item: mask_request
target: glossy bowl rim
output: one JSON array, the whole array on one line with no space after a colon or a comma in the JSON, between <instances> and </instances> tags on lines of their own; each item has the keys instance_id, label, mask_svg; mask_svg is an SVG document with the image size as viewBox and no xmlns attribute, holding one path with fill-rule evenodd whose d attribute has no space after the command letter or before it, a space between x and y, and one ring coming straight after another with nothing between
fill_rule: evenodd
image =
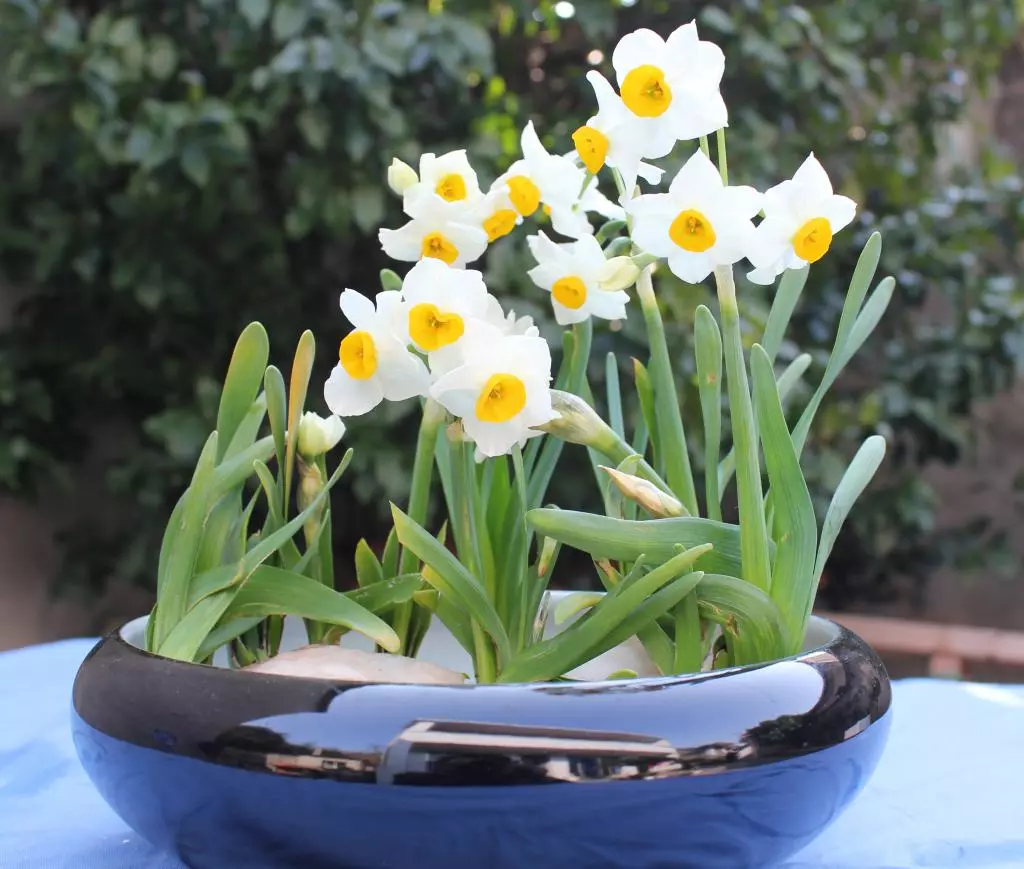
<instances>
[{"instance_id":1,"label":"glossy bowl rim","mask_svg":"<svg viewBox=\"0 0 1024 869\"><path fill-rule=\"evenodd\" d=\"M132 625L145 622L150 616L144 615L129 620L101 637L92 651L107 643L114 643L126 653L161 661L171 666L229 673L247 678L257 676L268 683L293 684L300 682L317 684L326 687L349 687L373 685L386 685L393 689L454 689L483 691L551 685L557 685L560 690L589 689L599 685L613 684L652 685L685 681L702 681L756 670L782 663L796 661L815 655L846 642L873 650L869 644L853 631L835 621L812 614L808 621L808 632L813 628L826 632L826 640L802 649L795 654L751 664L740 665L709 671L641 677L617 680L572 680L568 682L509 682L480 684L475 682L459 684L403 683L343 680L323 677L295 676L274 673L243 673L237 669L202 663L182 661L145 650L126 639L123 633Z\"/></svg>"}]
</instances>

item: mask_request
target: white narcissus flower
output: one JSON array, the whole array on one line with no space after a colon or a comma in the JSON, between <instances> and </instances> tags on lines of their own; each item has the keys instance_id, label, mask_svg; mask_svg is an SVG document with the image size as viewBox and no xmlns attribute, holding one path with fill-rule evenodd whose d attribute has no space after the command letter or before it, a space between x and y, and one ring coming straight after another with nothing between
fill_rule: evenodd
<instances>
[{"instance_id":1,"label":"white narcissus flower","mask_svg":"<svg viewBox=\"0 0 1024 869\"><path fill-rule=\"evenodd\" d=\"M406 196L404 207L411 220L399 229L380 229L379 239L385 253L393 259L414 262L427 257L439 259L451 266L460 267L479 258L486 251L488 239L486 232L479 226L473 209L467 206L453 208L451 203L434 194Z\"/></svg>"},{"instance_id":2,"label":"white narcissus flower","mask_svg":"<svg viewBox=\"0 0 1024 869\"><path fill-rule=\"evenodd\" d=\"M378 293L375 304L354 290L347 289L341 294L340 305L343 313L355 328L340 342L339 363L332 371L324 387L324 396L330 411L340 417L358 416L369 412L383 400L398 401L427 393L431 379L425 365L395 334L395 325L400 312L401 294L395 290Z\"/></svg>"},{"instance_id":3,"label":"white narcissus flower","mask_svg":"<svg viewBox=\"0 0 1024 869\"><path fill-rule=\"evenodd\" d=\"M521 223L523 218L513 202L508 184L504 182L496 182L480 202L477 208L481 225L487 235L489 242L493 242L510 233Z\"/></svg>"},{"instance_id":4,"label":"white narcissus flower","mask_svg":"<svg viewBox=\"0 0 1024 869\"><path fill-rule=\"evenodd\" d=\"M790 180L786 180L765 192L763 202L764 218L755 231L746 256L756 268L747 275L752 282L765 285L773 283L776 277L787 269L801 269L818 260L828 251L834 234L852 222L856 211L856 203L847 197L835 194L827 174L812 152Z\"/></svg>"},{"instance_id":5,"label":"white narcissus flower","mask_svg":"<svg viewBox=\"0 0 1024 869\"><path fill-rule=\"evenodd\" d=\"M626 198L632 198L638 175L653 185L660 183L663 170L643 162L643 157L662 157L664 153L649 153L651 142L643 136L636 119L610 84L598 71L590 71L587 76L593 87L598 104L598 112L586 124L575 131L572 138L580 159L589 172L596 174L606 164L619 172L622 178Z\"/></svg>"},{"instance_id":6,"label":"white narcissus flower","mask_svg":"<svg viewBox=\"0 0 1024 869\"><path fill-rule=\"evenodd\" d=\"M328 452L338 444L345 433L346 427L344 423L338 416L332 415L325 418L321 417L315 412L310 411L304 413L300 419L298 429L298 441L297 446L299 454L307 459L313 459Z\"/></svg>"},{"instance_id":7,"label":"white narcissus flower","mask_svg":"<svg viewBox=\"0 0 1024 869\"><path fill-rule=\"evenodd\" d=\"M599 192L593 185L580 198L586 176L570 157L548 153L540 141L532 122L528 122L521 136L523 158L517 161L496 181L496 185L507 185L512 203L521 216L529 217L543 204L555 230L560 234L575 238L593 234L593 229L587 217L587 211L594 211L610 218L622 217L622 210Z\"/></svg>"},{"instance_id":8,"label":"white narcissus flower","mask_svg":"<svg viewBox=\"0 0 1024 869\"><path fill-rule=\"evenodd\" d=\"M698 150L682 167L665 194L645 194L631 201L628 209L633 218L632 239L642 250L659 257L665 257L672 272L687 283L697 283L705 279L716 267L730 265L747 255L754 232L751 220L761 209L762 195L748 186L725 186L717 169L708 157Z\"/></svg>"},{"instance_id":9,"label":"white narcissus flower","mask_svg":"<svg viewBox=\"0 0 1024 869\"><path fill-rule=\"evenodd\" d=\"M462 421L464 432L476 443L478 456L492 457L506 454L516 445L537 434L531 429L555 418L550 396L551 364L550 348L542 337L506 336L499 329L479 321L467 336L463 352L463 364L438 379L430 390L431 397Z\"/></svg>"},{"instance_id":10,"label":"white narcissus flower","mask_svg":"<svg viewBox=\"0 0 1024 869\"><path fill-rule=\"evenodd\" d=\"M581 322L592 316L609 320L623 319L626 315L625 307L629 297L625 291L608 291L600 289L600 281L607 271L607 262L600 244L593 236L587 236L574 242L562 244L555 243L542 232L527 239L528 245L538 265L527 272L537 286L551 293L553 307L557 323L563 326Z\"/></svg>"},{"instance_id":11,"label":"white narcissus flower","mask_svg":"<svg viewBox=\"0 0 1024 869\"><path fill-rule=\"evenodd\" d=\"M399 334L408 343L427 356L431 371L435 377L461 364L461 344L475 321L487 318L490 296L479 271L454 269L435 259L425 259L415 265L406 276L402 289L403 300Z\"/></svg>"},{"instance_id":12,"label":"white narcissus flower","mask_svg":"<svg viewBox=\"0 0 1024 869\"><path fill-rule=\"evenodd\" d=\"M724 70L724 54L717 45L699 39L694 21L678 28L665 40L649 29L639 29L624 36L613 51L612 60L623 104L634 117L635 135L645 143L643 156L656 157L668 155L677 140L690 140L712 133L728 124L728 112L719 90Z\"/></svg>"},{"instance_id":13,"label":"white narcissus flower","mask_svg":"<svg viewBox=\"0 0 1024 869\"><path fill-rule=\"evenodd\" d=\"M465 150L461 149L437 156L432 153L423 154L420 159L418 183L411 185L404 191L406 200L420 196L434 194L446 202L474 205L482 196L476 172L470 164Z\"/></svg>"},{"instance_id":14,"label":"white narcissus flower","mask_svg":"<svg viewBox=\"0 0 1024 869\"><path fill-rule=\"evenodd\" d=\"M502 308L500 303L496 297L489 295L487 312L484 318L486 322L497 328L505 335L515 335L537 337L540 333L531 316L517 317L513 309L506 313Z\"/></svg>"}]
</instances>

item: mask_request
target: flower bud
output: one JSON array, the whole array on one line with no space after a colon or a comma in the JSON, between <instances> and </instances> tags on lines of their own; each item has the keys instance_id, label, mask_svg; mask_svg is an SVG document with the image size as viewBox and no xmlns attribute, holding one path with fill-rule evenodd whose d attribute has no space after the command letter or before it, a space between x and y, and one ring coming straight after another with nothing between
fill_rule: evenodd
<instances>
[{"instance_id":1,"label":"flower bud","mask_svg":"<svg viewBox=\"0 0 1024 869\"><path fill-rule=\"evenodd\" d=\"M619 291L624 290L634 285L640 273L639 269L630 256L616 256L607 260L600 268L597 275L598 286L605 291Z\"/></svg>"},{"instance_id":2,"label":"flower bud","mask_svg":"<svg viewBox=\"0 0 1024 869\"><path fill-rule=\"evenodd\" d=\"M404 194L407 189L420 181L416 172L411 166L395 157L387 170L387 181L388 185L393 192L400 196Z\"/></svg>"},{"instance_id":3,"label":"flower bud","mask_svg":"<svg viewBox=\"0 0 1024 869\"><path fill-rule=\"evenodd\" d=\"M345 425L341 419L334 414L324 419L314 412L306 412L300 419L298 430L298 453L309 461L327 452L337 445L345 433Z\"/></svg>"},{"instance_id":4,"label":"flower bud","mask_svg":"<svg viewBox=\"0 0 1024 869\"><path fill-rule=\"evenodd\" d=\"M624 496L635 502L655 518L666 518L688 515L682 503L671 495L663 491L652 483L639 477L608 467L600 466L611 478L616 487Z\"/></svg>"},{"instance_id":5,"label":"flower bud","mask_svg":"<svg viewBox=\"0 0 1024 869\"><path fill-rule=\"evenodd\" d=\"M614 441L614 433L591 406L581 398L573 394L559 390L550 390L552 409L559 415L554 419L535 428L558 437L566 442L599 448L609 442L609 434Z\"/></svg>"}]
</instances>

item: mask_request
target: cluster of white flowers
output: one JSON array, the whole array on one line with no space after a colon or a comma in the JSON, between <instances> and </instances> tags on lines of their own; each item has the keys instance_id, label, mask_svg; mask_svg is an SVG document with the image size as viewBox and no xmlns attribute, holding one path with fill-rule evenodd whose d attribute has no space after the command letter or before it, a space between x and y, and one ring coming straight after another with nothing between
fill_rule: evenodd
<instances>
[{"instance_id":1,"label":"cluster of white flowers","mask_svg":"<svg viewBox=\"0 0 1024 869\"><path fill-rule=\"evenodd\" d=\"M625 317L629 290L639 274L636 258L663 259L674 274L691 284L705 280L716 268L750 260L749 280L770 285L784 270L803 268L826 254L834 234L854 220L855 204L834 192L826 172L811 153L793 177L762 194L750 186L728 186L705 150L695 149L664 192L641 192L639 179L657 189L664 171L650 162L667 156L681 142L698 140L728 126L728 111L719 91L726 62L720 47L699 39L695 22L678 27L666 40L644 28L622 37L611 57L619 91L597 71L587 74L596 94L598 112L572 135L575 151L560 156L547 151L530 122L521 135L522 156L485 191L464 150L421 156L417 170L396 159L387 173L389 186L401 197L408 222L398 229L380 229L380 244L392 259L415 263L398 291L379 292L375 304L351 289L342 294L340 307L354 328L341 343L338 364L324 388L329 406L340 417L365 414L381 401L429 395L457 417L484 457L504 454L554 416L548 394L551 372L550 350L531 323L506 315L478 272L464 269L483 255L488 246L534 216L548 219L552 232L570 240L559 243L540 230L526 240L537 265L527 273L535 284L549 293L556 321L564 327L593 317L616 321ZM589 213L626 221L632 253L612 257L595 236ZM618 205L599 192L595 178L606 166L613 171L620 195Z\"/></svg>"},{"instance_id":2,"label":"cluster of white flowers","mask_svg":"<svg viewBox=\"0 0 1024 869\"><path fill-rule=\"evenodd\" d=\"M340 297L341 310L354 328L341 342L338 362L325 385L325 398L332 412L341 417L367 414L383 400L399 401L416 396L431 397L462 421L466 434L475 442L479 457L503 455L536 433L532 428L554 419L550 395L551 360L549 347L529 318L516 318L514 312L506 314L477 271L457 269L434 257L425 257L411 268L400 291L379 292L375 304L354 290L346 289Z\"/></svg>"}]
</instances>

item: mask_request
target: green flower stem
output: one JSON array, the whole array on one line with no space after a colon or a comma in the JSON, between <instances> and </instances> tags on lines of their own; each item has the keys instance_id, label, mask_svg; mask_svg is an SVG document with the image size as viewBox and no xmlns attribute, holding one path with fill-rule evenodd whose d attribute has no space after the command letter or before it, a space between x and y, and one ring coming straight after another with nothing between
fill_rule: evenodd
<instances>
[{"instance_id":1,"label":"green flower stem","mask_svg":"<svg viewBox=\"0 0 1024 869\"><path fill-rule=\"evenodd\" d=\"M663 322L653 288L651 277L652 268L648 267L641 273L636 285L646 328L651 356L650 365L655 397L655 412L659 451L664 460L666 477L671 491L679 498L690 515L699 516L699 510L693 476L680 409L680 402L673 375L665 335Z\"/></svg>"},{"instance_id":2,"label":"green flower stem","mask_svg":"<svg viewBox=\"0 0 1024 869\"><path fill-rule=\"evenodd\" d=\"M768 538L764 512L758 447L751 396L748 382L732 268L719 266L715 272L721 316L727 380L733 435L739 508L742 569L744 579L766 592L770 587L770 571Z\"/></svg>"},{"instance_id":3,"label":"green flower stem","mask_svg":"<svg viewBox=\"0 0 1024 869\"><path fill-rule=\"evenodd\" d=\"M419 525L425 526L429 507L433 473L435 448L439 429L446 418L446 412L435 400L427 398L423 408L414 461L407 515ZM422 636L422 631L409 629L416 628L413 621L429 618L429 612L418 607L411 600L396 607L392 626L402 642L401 654L414 655L416 651L411 645L410 640L417 635ZM418 559L409 549L403 548L400 559L399 574L413 573L418 568Z\"/></svg>"},{"instance_id":4,"label":"green flower stem","mask_svg":"<svg viewBox=\"0 0 1024 869\"><path fill-rule=\"evenodd\" d=\"M729 181L728 166L726 144L726 132L724 127L717 131L717 152L719 169L723 184L728 185Z\"/></svg>"}]
</instances>

